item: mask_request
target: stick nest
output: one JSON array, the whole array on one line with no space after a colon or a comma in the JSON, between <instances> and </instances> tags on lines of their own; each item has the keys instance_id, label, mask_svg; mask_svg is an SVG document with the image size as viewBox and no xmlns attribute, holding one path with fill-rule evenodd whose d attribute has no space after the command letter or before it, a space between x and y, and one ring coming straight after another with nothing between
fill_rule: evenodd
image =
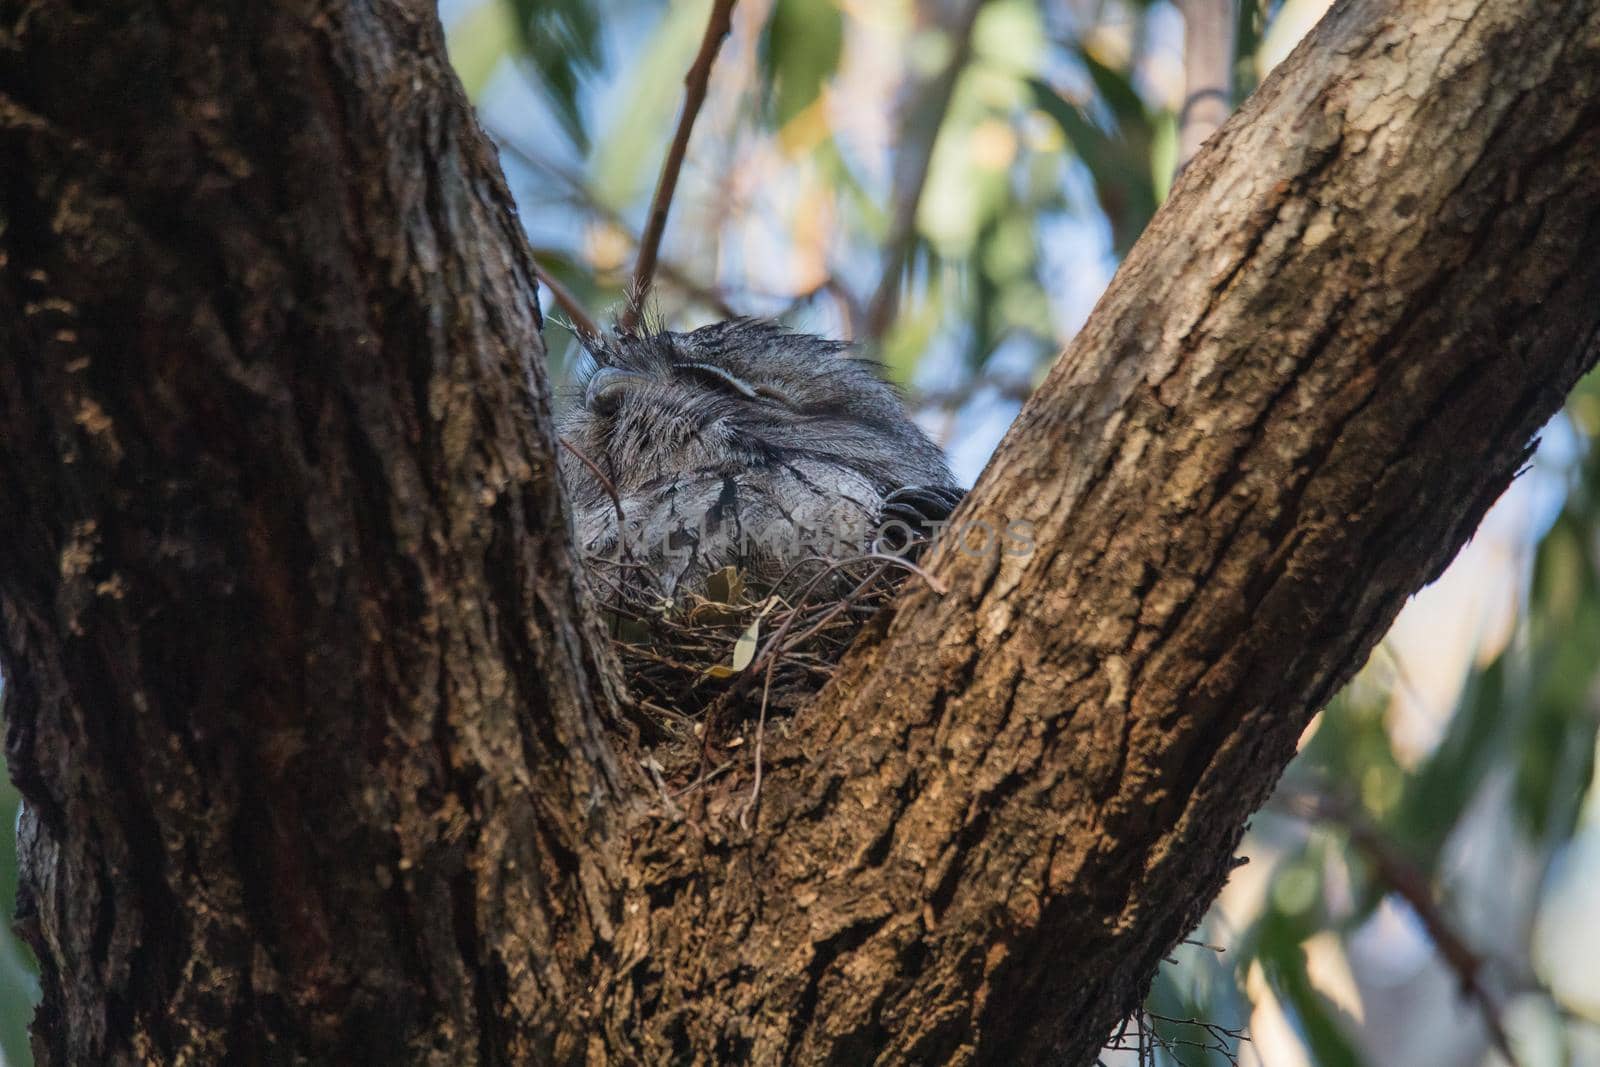
<instances>
[{"instance_id":1,"label":"stick nest","mask_svg":"<svg viewBox=\"0 0 1600 1067\"><path fill-rule=\"evenodd\" d=\"M864 624L891 598L910 572L928 577L910 561L887 555L869 554L847 560L806 559L772 585L757 585L732 566L710 575L701 591L683 593L671 600L661 597L642 564L592 560L590 569L633 700L646 765L670 800L744 763L759 777L760 748L773 729L786 731L793 716L832 676L841 657ZM733 776L748 782L749 773Z\"/></svg>"}]
</instances>

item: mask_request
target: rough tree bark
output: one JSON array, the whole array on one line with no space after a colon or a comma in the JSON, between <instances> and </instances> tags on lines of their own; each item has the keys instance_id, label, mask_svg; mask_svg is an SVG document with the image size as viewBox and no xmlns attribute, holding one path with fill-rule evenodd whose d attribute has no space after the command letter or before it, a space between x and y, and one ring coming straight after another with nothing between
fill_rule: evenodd
<instances>
[{"instance_id":1,"label":"rough tree bark","mask_svg":"<svg viewBox=\"0 0 1600 1067\"><path fill-rule=\"evenodd\" d=\"M600 726L611 705L605 643L586 613L561 512L530 259L500 173L448 67L433 4L94 3L0 3L0 341L6 356L0 472L8 755L30 811L22 845L30 872L20 907L45 971L37 1042L42 1063L408 1062L431 1050L445 1063L502 1062L528 1034L554 1031L588 958L564 947L594 940L566 888L605 857L588 849L613 813L619 777Z\"/></svg>"},{"instance_id":2,"label":"rough tree bark","mask_svg":"<svg viewBox=\"0 0 1600 1067\"><path fill-rule=\"evenodd\" d=\"M379 1L77 4L0 0L0 514L0 616L10 763L28 802L24 916L45 969L37 1051L49 1063L228 1062L1053 1061L1081 1064L1221 886L1244 822L1274 783L1309 717L1359 664L1406 596L1449 561L1600 343L1600 0L1345 0L1200 156L980 481L962 517L1034 522L1039 548L1022 561L939 552L946 597L914 590L869 633L771 756L756 828L687 823L659 810L616 743L620 694L575 570L555 476L530 264L499 176L445 63L431 4Z\"/></svg>"}]
</instances>

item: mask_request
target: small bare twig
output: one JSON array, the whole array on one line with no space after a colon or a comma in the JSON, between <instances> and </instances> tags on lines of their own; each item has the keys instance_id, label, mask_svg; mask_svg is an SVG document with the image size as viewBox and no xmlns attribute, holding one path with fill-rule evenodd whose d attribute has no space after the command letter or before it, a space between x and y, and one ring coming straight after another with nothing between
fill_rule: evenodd
<instances>
[{"instance_id":1,"label":"small bare twig","mask_svg":"<svg viewBox=\"0 0 1600 1067\"><path fill-rule=\"evenodd\" d=\"M745 808L740 811L739 820L742 829L749 830L746 820L747 815L758 810L763 774L763 753L765 728L773 676L776 665L776 659L767 665L756 732L753 780L750 798Z\"/></svg>"},{"instance_id":2,"label":"small bare twig","mask_svg":"<svg viewBox=\"0 0 1600 1067\"><path fill-rule=\"evenodd\" d=\"M731 14L736 0L713 0L712 9L699 51L685 78L685 97L677 128L662 169L653 198L647 223L641 238L628 301L619 322L622 329L629 330L637 326L639 311L649 291L656 267L658 253L670 208L694 123L705 99L712 67L723 40L731 30Z\"/></svg>"},{"instance_id":3,"label":"small bare twig","mask_svg":"<svg viewBox=\"0 0 1600 1067\"><path fill-rule=\"evenodd\" d=\"M1345 797L1302 790L1288 797L1292 811L1302 818L1330 822L1345 830L1356 849L1369 861L1378 879L1406 902L1421 921L1444 963L1458 978L1464 996L1478 1007L1493 1047L1511 1067L1521 1067L1504 1028L1499 1003L1482 980L1483 960L1447 918L1433 893L1426 875Z\"/></svg>"},{"instance_id":4,"label":"small bare twig","mask_svg":"<svg viewBox=\"0 0 1600 1067\"><path fill-rule=\"evenodd\" d=\"M619 212L599 199L580 175L543 159L517 142L516 138L502 130L490 128L489 133L500 148L514 156L526 167L552 179L564 188L564 199L590 216L611 226L626 237L634 249L638 249L641 239ZM674 288L709 307L723 318L736 318L739 313L721 292L692 278L686 269L666 259L658 259L656 270L663 280L671 283Z\"/></svg>"},{"instance_id":5,"label":"small bare twig","mask_svg":"<svg viewBox=\"0 0 1600 1067\"><path fill-rule=\"evenodd\" d=\"M887 571L887 565L880 564L876 569L854 587L847 596L830 607L817 621L804 631L795 636L784 648L791 648L804 644L808 639L850 608L865 591L880 580Z\"/></svg>"},{"instance_id":6,"label":"small bare twig","mask_svg":"<svg viewBox=\"0 0 1600 1067\"><path fill-rule=\"evenodd\" d=\"M835 562L809 581L796 599L796 605L752 665L758 665L786 650L802 643L853 604L860 595L879 581L890 566L898 565L921 577L942 597L948 590L928 572L907 559L873 551ZM785 645L784 639L800 614L799 610L823 579L847 567L869 561L879 562L879 566L865 578L861 580L845 598L831 605L820 620Z\"/></svg>"},{"instance_id":7,"label":"small bare twig","mask_svg":"<svg viewBox=\"0 0 1600 1067\"><path fill-rule=\"evenodd\" d=\"M1222 126L1232 112L1232 87L1236 10L1236 0L1177 0L1185 21L1186 31L1184 52L1186 95L1179 117L1179 148L1178 171L1187 166L1204 142Z\"/></svg>"},{"instance_id":8,"label":"small bare twig","mask_svg":"<svg viewBox=\"0 0 1600 1067\"><path fill-rule=\"evenodd\" d=\"M897 566L921 578L940 597L947 596L949 591L945 583L915 562L907 557L875 550L867 554L864 558L879 561L888 566Z\"/></svg>"},{"instance_id":9,"label":"small bare twig","mask_svg":"<svg viewBox=\"0 0 1600 1067\"><path fill-rule=\"evenodd\" d=\"M675 802L673 795L667 788L666 784L662 777L659 762L652 756L639 761L649 774L658 791L664 806L669 815L674 818L681 818L682 812Z\"/></svg>"},{"instance_id":10,"label":"small bare twig","mask_svg":"<svg viewBox=\"0 0 1600 1067\"><path fill-rule=\"evenodd\" d=\"M906 404L913 411L934 410L952 412L958 411L980 394L992 389L995 399L1023 403L1030 398L1034 390L1031 381L1016 375L1003 375L981 372L963 383L948 389L921 391L907 391Z\"/></svg>"},{"instance_id":11,"label":"small bare twig","mask_svg":"<svg viewBox=\"0 0 1600 1067\"><path fill-rule=\"evenodd\" d=\"M573 293L568 289L535 260L534 267L537 278L549 291L552 297L583 338L598 338L601 334L600 329Z\"/></svg>"},{"instance_id":12,"label":"small bare twig","mask_svg":"<svg viewBox=\"0 0 1600 1067\"><path fill-rule=\"evenodd\" d=\"M611 479L580 449L564 436L559 438L560 444L573 454L590 472L597 480L612 501L618 520L618 533L619 541L624 559L628 557L628 549L626 533L626 517L619 493Z\"/></svg>"},{"instance_id":13,"label":"small bare twig","mask_svg":"<svg viewBox=\"0 0 1600 1067\"><path fill-rule=\"evenodd\" d=\"M774 659L785 645L784 640L800 616L801 610L823 580L847 567L864 561L867 557L861 556L834 562L821 571L803 586L795 599L794 607L754 660L751 666L761 666Z\"/></svg>"},{"instance_id":14,"label":"small bare twig","mask_svg":"<svg viewBox=\"0 0 1600 1067\"><path fill-rule=\"evenodd\" d=\"M674 799L684 795L704 786L733 768L735 764L731 761L721 765L709 772L701 772L695 780L671 794Z\"/></svg>"},{"instance_id":15,"label":"small bare twig","mask_svg":"<svg viewBox=\"0 0 1600 1067\"><path fill-rule=\"evenodd\" d=\"M1178 1051L1184 1049L1220 1055L1231 1064L1238 1065L1238 1045L1248 1040L1243 1030L1198 1019L1178 1019L1142 1009L1123 1021L1118 1030L1103 1047L1103 1051L1134 1052L1139 1067L1153 1067L1158 1049L1179 1064L1185 1063Z\"/></svg>"},{"instance_id":16,"label":"small bare twig","mask_svg":"<svg viewBox=\"0 0 1600 1067\"><path fill-rule=\"evenodd\" d=\"M916 236L916 217L928 177L937 138L949 109L959 77L970 59L974 25L985 0L967 0L950 32L954 46L945 68L930 82L903 129L899 160L893 185L894 205L890 228L884 242L878 283L867 309L863 337L871 341L881 340L897 314L902 276Z\"/></svg>"}]
</instances>

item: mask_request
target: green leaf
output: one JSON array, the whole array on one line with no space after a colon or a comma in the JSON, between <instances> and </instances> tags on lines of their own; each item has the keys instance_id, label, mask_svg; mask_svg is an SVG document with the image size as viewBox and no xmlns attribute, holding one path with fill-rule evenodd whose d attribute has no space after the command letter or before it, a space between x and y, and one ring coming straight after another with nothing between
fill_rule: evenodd
<instances>
[{"instance_id":1,"label":"green leaf","mask_svg":"<svg viewBox=\"0 0 1600 1067\"><path fill-rule=\"evenodd\" d=\"M450 58L468 96L476 102L498 64L519 46L519 36L512 13L500 0L489 0L474 8L450 27L447 36L447 47Z\"/></svg>"},{"instance_id":2,"label":"green leaf","mask_svg":"<svg viewBox=\"0 0 1600 1067\"><path fill-rule=\"evenodd\" d=\"M1291 1014L1318 1067L1363 1067L1360 1055L1337 1021L1341 1014L1313 988L1307 973L1307 965L1300 928L1274 912L1264 919L1259 958L1268 981Z\"/></svg>"},{"instance_id":3,"label":"green leaf","mask_svg":"<svg viewBox=\"0 0 1600 1067\"><path fill-rule=\"evenodd\" d=\"M1151 174L1157 203L1164 203L1168 196L1178 163L1179 147L1179 130L1176 113L1164 111L1154 118L1151 145Z\"/></svg>"},{"instance_id":4,"label":"green leaf","mask_svg":"<svg viewBox=\"0 0 1600 1067\"><path fill-rule=\"evenodd\" d=\"M1037 79L1029 79L1027 83L1037 107L1057 123L1066 139L1093 176L1097 195L1112 227L1114 248L1119 255L1125 254L1153 216L1157 203L1151 156L1151 131L1146 127L1134 127L1134 136L1114 137L1099 128L1080 107L1062 97L1048 85Z\"/></svg>"},{"instance_id":5,"label":"green leaf","mask_svg":"<svg viewBox=\"0 0 1600 1067\"><path fill-rule=\"evenodd\" d=\"M757 650L762 620L759 616L751 622L749 626L736 642L732 662L734 672L740 672L748 668L753 661Z\"/></svg>"},{"instance_id":6,"label":"green leaf","mask_svg":"<svg viewBox=\"0 0 1600 1067\"><path fill-rule=\"evenodd\" d=\"M695 55L710 9L710 0L686 0L669 5L650 35L649 42L627 72L627 83L623 88L623 98L628 101L599 141L592 169L594 183L591 191L608 207L622 212L653 187L664 151L683 101L683 78Z\"/></svg>"},{"instance_id":7,"label":"green leaf","mask_svg":"<svg viewBox=\"0 0 1600 1067\"><path fill-rule=\"evenodd\" d=\"M1257 53L1261 45L1266 28L1268 0L1241 0L1237 7L1237 18L1235 42L1234 85L1234 104L1254 92L1258 79Z\"/></svg>"},{"instance_id":8,"label":"green leaf","mask_svg":"<svg viewBox=\"0 0 1600 1067\"><path fill-rule=\"evenodd\" d=\"M831 0L777 0L761 40L760 65L764 78L767 105L777 126L784 126L811 106L818 98L824 85L837 69L843 46L843 17L836 3Z\"/></svg>"},{"instance_id":9,"label":"green leaf","mask_svg":"<svg viewBox=\"0 0 1600 1067\"><path fill-rule=\"evenodd\" d=\"M1513 713L1507 706L1506 656L1502 654L1484 669L1468 677L1459 704L1439 745L1407 783L1390 830L1413 860L1429 871L1470 800L1506 749Z\"/></svg>"},{"instance_id":10,"label":"green leaf","mask_svg":"<svg viewBox=\"0 0 1600 1067\"><path fill-rule=\"evenodd\" d=\"M1101 99L1105 102L1121 131L1130 132L1149 129L1150 121L1146 106L1127 74L1107 66L1086 49L1080 48L1079 54Z\"/></svg>"},{"instance_id":11,"label":"green leaf","mask_svg":"<svg viewBox=\"0 0 1600 1067\"><path fill-rule=\"evenodd\" d=\"M754 660L759 640L763 613L752 621L736 642L734 648L730 664L715 664L705 669L703 673L705 677L720 680L730 678L747 669Z\"/></svg>"},{"instance_id":12,"label":"green leaf","mask_svg":"<svg viewBox=\"0 0 1600 1067\"><path fill-rule=\"evenodd\" d=\"M1553 835L1565 839L1574 829L1583 789L1591 777L1596 721L1590 697L1595 685L1595 655L1600 646L1600 596L1590 584L1575 615L1536 657L1533 674L1536 680L1523 739L1519 749L1515 795L1518 812L1535 839Z\"/></svg>"},{"instance_id":13,"label":"green leaf","mask_svg":"<svg viewBox=\"0 0 1600 1067\"><path fill-rule=\"evenodd\" d=\"M739 622L746 614L745 592L746 588L743 574L735 566L728 566L710 575L706 580L706 594L704 598L696 598L689 612L689 620L696 625L725 625Z\"/></svg>"},{"instance_id":14,"label":"green leaf","mask_svg":"<svg viewBox=\"0 0 1600 1067\"><path fill-rule=\"evenodd\" d=\"M500 0L510 5L516 28L520 31L526 60L537 80L545 89L564 129L580 151L588 151L588 139L579 104L579 90L584 77L594 72L600 60L600 21L597 6L582 0Z\"/></svg>"},{"instance_id":15,"label":"green leaf","mask_svg":"<svg viewBox=\"0 0 1600 1067\"><path fill-rule=\"evenodd\" d=\"M737 605L742 598L745 586L744 579L738 568L730 565L708 576L706 580L706 594L708 599L716 603L729 606Z\"/></svg>"}]
</instances>

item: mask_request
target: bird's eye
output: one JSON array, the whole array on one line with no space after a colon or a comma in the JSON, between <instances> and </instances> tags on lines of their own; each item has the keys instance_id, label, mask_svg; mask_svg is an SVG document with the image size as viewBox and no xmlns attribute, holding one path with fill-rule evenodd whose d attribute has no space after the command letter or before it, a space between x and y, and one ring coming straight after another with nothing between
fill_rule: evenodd
<instances>
[{"instance_id":1,"label":"bird's eye","mask_svg":"<svg viewBox=\"0 0 1600 1067\"><path fill-rule=\"evenodd\" d=\"M587 383L584 400L585 407L598 414L607 415L615 412L627 390L644 382L644 377L611 367L601 367L594 372Z\"/></svg>"},{"instance_id":2,"label":"bird's eye","mask_svg":"<svg viewBox=\"0 0 1600 1067\"><path fill-rule=\"evenodd\" d=\"M753 387L737 376L715 365L699 363L680 364L680 369L699 376L749 399L765 398L788 406L789 400L780 392L765 386L757 386Z\"/></svg>"}]
</instances>

